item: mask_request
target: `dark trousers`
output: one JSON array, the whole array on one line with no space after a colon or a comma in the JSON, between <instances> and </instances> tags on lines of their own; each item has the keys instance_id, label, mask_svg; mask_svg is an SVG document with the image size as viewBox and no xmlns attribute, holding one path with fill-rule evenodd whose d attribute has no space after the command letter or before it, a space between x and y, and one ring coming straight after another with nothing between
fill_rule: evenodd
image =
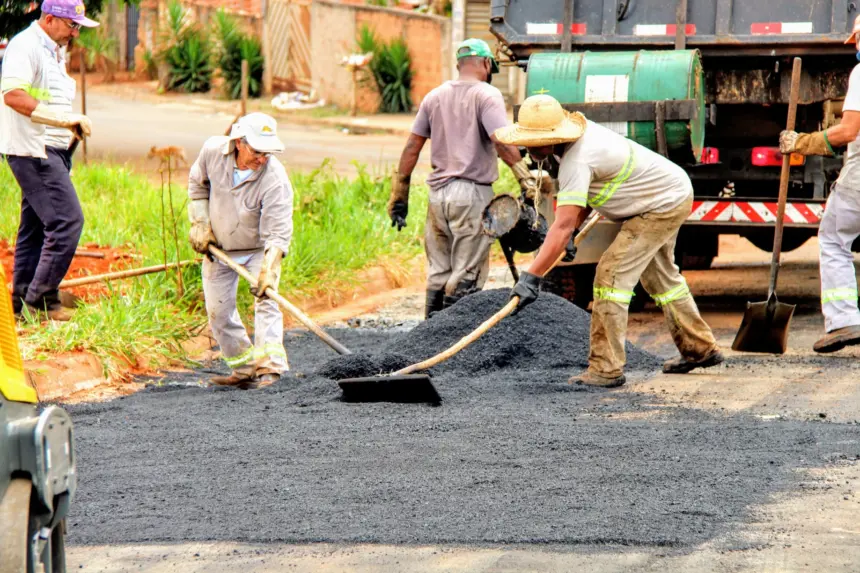
<instances>
[{"instance_id":1,"label":"dark trousers","mask_svg":"<svg viewBox=\"0 0 860 573\"><path fill-rule=\"evenodd\" d=\"M59 304L58 287L70 266L81 235L84 219L79 200L70 179L71 157L69 151L48 147L46 159L7 155L7 161L22 191L21 215L15 251L13 278L13 304L16 311L20 310L23 301L38 308L55 307Z\"/></svg>"}]
</instances>

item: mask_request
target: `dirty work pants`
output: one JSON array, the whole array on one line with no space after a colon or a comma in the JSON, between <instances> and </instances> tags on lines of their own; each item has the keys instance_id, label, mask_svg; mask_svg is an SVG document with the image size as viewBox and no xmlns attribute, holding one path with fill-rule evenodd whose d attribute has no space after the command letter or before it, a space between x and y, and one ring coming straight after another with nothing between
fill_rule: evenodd
<instances>
[{"instance_id":1,"label":"dirty work pants","mask_svg":"<svg viewBox=\"0 0 860 573\"><path fill-rule=\"evenodd\" d=\"M47 159L9 155L6 160L22 191L21 214L15 250L13 277L13 304L15 311L20 311L23 301L38 308L59 306L58 288L70 266L80 238L84 222L82 210L75 190L70 179L71 157L67 150L46 147Z\"/></svg>"},{"instance_id":2,"label":"dirty work pants","mask_svg":"<svg viewBox=\"0 0 860 573\"><path fill-rule=\"evenodd\" d=\"M482 232L482 219L483 211L493 197L492 186L482 185L466 180L456 179L441 187L430 190L428 210L425 229L425 247L428 264L427 291L443 291L446 298L456 299L481 289L487 279L489 268L489 251L493 240Z\"/></svg>"},{"instance_id":3,"label":"dirty work pants","mask_svg":"<svg viewBox=\"0 0 860 573\"><path fill-rule=\"evenodd\" d=\"M852 243L860 234L860 193L837 187L829 197L819 229L821 294L822 309L825 320L825 328L828 333L849 326L860 325L860 311L858 311L858 293L853 254L851 250Z\"/></svg>"},{"instance_id":4,"label":"dirty work pants","mask_svg":"<svg viewBox=\"0 0 860 573\"><path fill-rule=\"evenodd\" d=\"M255 321L254 344L252 345L237 310L236 299L239 276L223 263L204 257L203 266L203 288L210 327L220 347L225 362L236 372L253 375L259 368L281 373L289 370L286 351L283 345L283 316L276 302L268 298L258 299L255 304ZM261 250L252 254L239 256L228 253L233 260L242 265L254 276L258 275L265 255Z\"/></svg>"},{"instance_id":5,"label":"dirty work pants","mask_svg":"<svg viewBox=\"0 0 860 573\"><path fill-rule=\"evenodd\" d=\"M710 328L701 317L685 281L674 262L674 249L679 229L691 212L692 196L676 208L664 213L648 212L624 221L616 238L601 258L596 271L592 312L589 370L604 377L617 377L621 375L626 361L625 344L629 305L637 282L641 281L644 288L662 309L674 342L683 357L695 361L702 359L716 348L716 342Z\"/></svg>"}]
</instances>

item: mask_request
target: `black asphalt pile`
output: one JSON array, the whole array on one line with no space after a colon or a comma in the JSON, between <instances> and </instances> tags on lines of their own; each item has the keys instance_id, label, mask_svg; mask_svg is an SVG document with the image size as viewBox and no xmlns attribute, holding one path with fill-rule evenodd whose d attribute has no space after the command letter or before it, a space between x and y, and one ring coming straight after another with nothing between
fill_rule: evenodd
<instances>
[{"instance_id":1,"label":"black asphalt pile","mask_svg":"<svg viewBox=\"0 0 860 573\"><path fill-rule=\"evenodd\" d=\"M529 371L533 377L556 380L560 373L566 378L588 366L590 314L560 297L544 292L538 300L521 312L506 318L470 346L432 370L433 374L457 374L465 376L481 376L498 372ZM336 379L374 375L392 371L433 356L446 349L471 332L508 303L510 291L505 289L478 292L469 296L393 341L374 354L337 357L323 365L317 372L320 376ZM626 346L628 363L627 369L631 371L652 371L660 365L659 359L627 342Z\"/></svg>"},{"instance_id":2,"label":"black asphalt pile","mask_svg":"<svg viewBox=\"0 0 860 573\"><path fill-rule=\"evenodd\" d=\"M563 375L551 382L527 371L497 370L478 376L443 373L434 381L446 400L442 406L342 403L335 383L312 373L334 353L309 333L289 333L286 342L293 373L280 384L260 392L182 387L210 376L208 371L170 375L157 389L102 404L72 406L80 486L68 520L70 544L98 544L227 540L250 542L357 542L407 544L481 544L536 543L570 547L643 546L683 552L728 531L743 532L743 523L755 519L757 507L777 493L799 491L801 480L812 479L799 470L860 457L857 427L818 422L764 421L744 416L715 416L674 406L661 407L659 397L630 391L571 390ZM398 345L403 333L363 329L343 329L331 333L358 354Z\"/></svg>"}]
</instances>

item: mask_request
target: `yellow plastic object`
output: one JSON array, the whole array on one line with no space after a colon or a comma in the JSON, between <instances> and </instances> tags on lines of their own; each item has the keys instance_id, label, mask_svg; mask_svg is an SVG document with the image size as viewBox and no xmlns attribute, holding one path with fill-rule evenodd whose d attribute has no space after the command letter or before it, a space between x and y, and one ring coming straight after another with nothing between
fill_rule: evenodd
<instances>
[{"instance_id":1,"label":"yellow plastic object","mask_svg":"<svg viewBox=\"0 0 860 573\"><path fill-rule=\"evenodd\" d=\"M0 338L0 391L7 400L17 402L38 403L38 398L35 390L27 384L17 339L16 325L11 302L11 296L0 296ZM5 273L0 265L0 278L2 278L2 286L6 285Z\"/></svg>"}]
</instances>

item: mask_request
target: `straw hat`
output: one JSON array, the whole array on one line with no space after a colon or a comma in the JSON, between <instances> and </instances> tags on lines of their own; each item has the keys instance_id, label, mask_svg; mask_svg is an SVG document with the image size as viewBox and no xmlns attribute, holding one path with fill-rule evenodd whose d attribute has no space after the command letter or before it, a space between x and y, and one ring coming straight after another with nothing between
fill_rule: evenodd
<instances>
[{"instance_id":1,"label":"straw hat","mask_svg":"<svg viewBox=\"0 0 860 573\"><path fill-rule=\"evenodd\" d=\"M521 106L518 115L519 120L516 124L498 129L494 134L501 143L524 147L536 147L575 142L583 135L587 125L585 116L577 112L571 114L565 111L556 99L547 95L535 95L526 99Z\"/></svg>"}]
</instances>

